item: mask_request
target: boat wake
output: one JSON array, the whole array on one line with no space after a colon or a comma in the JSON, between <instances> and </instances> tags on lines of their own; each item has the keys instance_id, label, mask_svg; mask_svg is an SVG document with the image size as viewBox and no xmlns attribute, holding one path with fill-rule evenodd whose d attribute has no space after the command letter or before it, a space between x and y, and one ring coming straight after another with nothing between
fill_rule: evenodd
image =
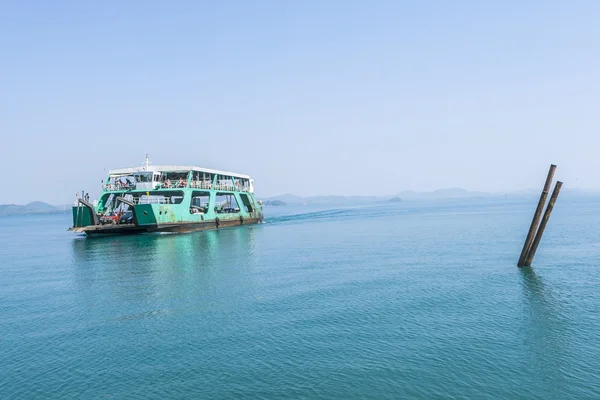
<instances>
[{"instance_id":1,"label":"boat wake","mask_svg":"<svg viewBox=\"0 0 600 400\"><path fill-rule=\"evenodd\" d=\"M262 223L271 223L294 222L300 222L308 220L336 219L348 216L355 214L355 209L330 209L332 210L327 210L312 212L292 214L279 216L275 217L267 218Z\"/></svg>"}]
</instances>

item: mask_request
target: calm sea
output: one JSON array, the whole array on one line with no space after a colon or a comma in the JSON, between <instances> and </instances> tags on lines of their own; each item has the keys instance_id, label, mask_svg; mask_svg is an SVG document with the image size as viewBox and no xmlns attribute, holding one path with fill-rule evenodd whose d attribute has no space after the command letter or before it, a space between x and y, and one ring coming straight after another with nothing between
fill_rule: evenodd
<instances>
[{"instance_id":1,"label":"calm sea","mask_svg":"<svg viewBox=\"0 0 600 400\"><path fill-rule=\"evenodd\" d=\"M526 399L599 399L600 391L600 197L563 194L558 200L532 269L517 269L516 262L538 198L513 198L318 207L269 207L265 224L207 232L87 239L65 231L71 223L67 214L0 218L0 399L40 398L139 399L195 398L202 399L319 399L462 399L487 398Z\"/></svg>"}]
</instances>

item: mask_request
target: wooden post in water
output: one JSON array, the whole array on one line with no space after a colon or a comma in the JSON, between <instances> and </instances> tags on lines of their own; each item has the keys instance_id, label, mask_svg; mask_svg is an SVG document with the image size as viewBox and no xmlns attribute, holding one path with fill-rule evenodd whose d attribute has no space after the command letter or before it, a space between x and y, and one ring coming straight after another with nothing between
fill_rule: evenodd
<instances>
[{"instance_id":1,"label":"wooden post in water","mask_svg":"<svg viewBox=\"0 0 600 400\"><path fill-rule=\"evenodd\" d=\"M563 183L561 181L557 181L552 194L548 205L546 208L545 212L538 230L536 234L531 247L526 257L525 266L530 267L535 254L543 234L553 208L558 196Z\"/></svg>"},{"instance_id":2,"label":"wooden post in water","mask_svg":"<svg viewBox=\"0 0 600 400\"><path fill-rule=\"evenodd\" d=\"M526 239L520 256L518 262L518 267L522 267L526 266L525 262L532 245L533 240L539 225L541 216L552 181L555 171L557 165L551 164L545 183L543 190L541 195Z\"/></svg>"}]
</instances>

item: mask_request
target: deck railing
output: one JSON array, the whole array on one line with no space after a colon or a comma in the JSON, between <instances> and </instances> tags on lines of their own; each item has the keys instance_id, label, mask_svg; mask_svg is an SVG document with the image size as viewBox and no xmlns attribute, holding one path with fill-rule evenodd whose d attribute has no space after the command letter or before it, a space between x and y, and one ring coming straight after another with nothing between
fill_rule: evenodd
<instances>
[{"instance_id":1,"label":"deck railing","mask_svg":"<svg viewBox=\"0 0 600 400\"><path fill-rule=\"evenodd\" d=\"M206 189L210 190L212 187L212 183L209 181L191 181L190 186L192 188Z\"/></svg>"},{"instance_id":2,"label":"deck railing","mask_svg":"<svg viewBox=\"0 0 600 400\"><path fill-rule=\"evenodd\" d=\"M190 183L190 187L194 188L218 190L229 191L233 191L248 192L250 188L237 185L218 183L214 185L208 181L193 181Z\"/></svg>"},{"instance_id":3,"label":"deck railing","mask_svg":"<svg viewBox=\"0 0 600 400\"><path fill-rule=\"evenodd\" d=\"M159 186L158 184L157 189L169 189L186 188L187 186L187 181L174 181L172 182L162 182Z\"/></svg>"},{"instance_id":4,"label":"deck railing","mask_svg":"<svg viewBox=\"0 0 600 400\"><path fill-rule=\"evenodd\" d=\"M189 187L193 188L211 190L234 191L245 192L249 192L249 187L227 184L218 183L214 185L209 181L191 181ZM136 183L132 183L130 184L103 184L102 191L106 192L109 191L121 191L136 190ZM169 182L157 183L155 189L178 189L187 187L187 181L180 182Z\"/></svg>"},{"instance_id":5,"label":"deck railing","mask_svg":"<svg viewBox=\"0 0 600 400\"><path fill-rule=\"evenodd\" d=\"M130 190L134 190L136 189L136 185L135 183L127 184L114 184L108 183L110 184L103 184L103 186L102 190L105 191L119 191Z\"/></svg>"},{"instance_id":6,"label":"deck railing","mask_svg":"<svg viewBox=\"0 0 600 400\"><path fill-rule=\"evenodd\" d=\"M133 200L135 204L168 204L170 203L168 198L164 197L151 197L149 198L134 198L134 200Z\"/></svg>"}]
</instances>

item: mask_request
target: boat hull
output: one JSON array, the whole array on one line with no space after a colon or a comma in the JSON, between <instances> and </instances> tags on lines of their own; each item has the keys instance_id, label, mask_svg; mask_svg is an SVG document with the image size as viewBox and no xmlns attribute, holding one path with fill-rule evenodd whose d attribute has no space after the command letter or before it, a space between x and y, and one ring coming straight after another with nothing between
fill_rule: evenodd
<instances>
[{"instance_id":1,"label":"boat hull","mask_svg":"<svg viewBox=\"0 0 600 400\"><path fill-rule=\"evenodd\" d=\"M69 230L90 235L123 235L150 232L186 232L221 228L260 223L263 217L262 203L256 200L252 193L218 190L198 190L194 188L182 188L175 192L171 190L111 192L106 192L96 205L79 199L79 204L73 207L73 227ZM168 201L142 203L144 194L150 201L153 196L158 196ZM132 214L125 219L123 211L116 213L112 212L123 205ZM204 202L197 204L200 198ZM169 196L175 194L179 196Z\"/></svg>"},{"instance_id":2,"label":"boat hull","mask_svg":"<svg viewBox=\"0 0 600 400\"><path fill-rule=\"evenodd\" d=\"M248 219L240 220L222 220L217 223L217 221L191 222L186 222L166 223L140 226L132 224L110 225L94 225L76 228L68 229L75 232L84 233L89 236L114 235L126 235L157 232L174 233L183 233L197 231L212 230L243 225L257 224L263 221L259 219Z\"/></svg>"}]
</instances>

